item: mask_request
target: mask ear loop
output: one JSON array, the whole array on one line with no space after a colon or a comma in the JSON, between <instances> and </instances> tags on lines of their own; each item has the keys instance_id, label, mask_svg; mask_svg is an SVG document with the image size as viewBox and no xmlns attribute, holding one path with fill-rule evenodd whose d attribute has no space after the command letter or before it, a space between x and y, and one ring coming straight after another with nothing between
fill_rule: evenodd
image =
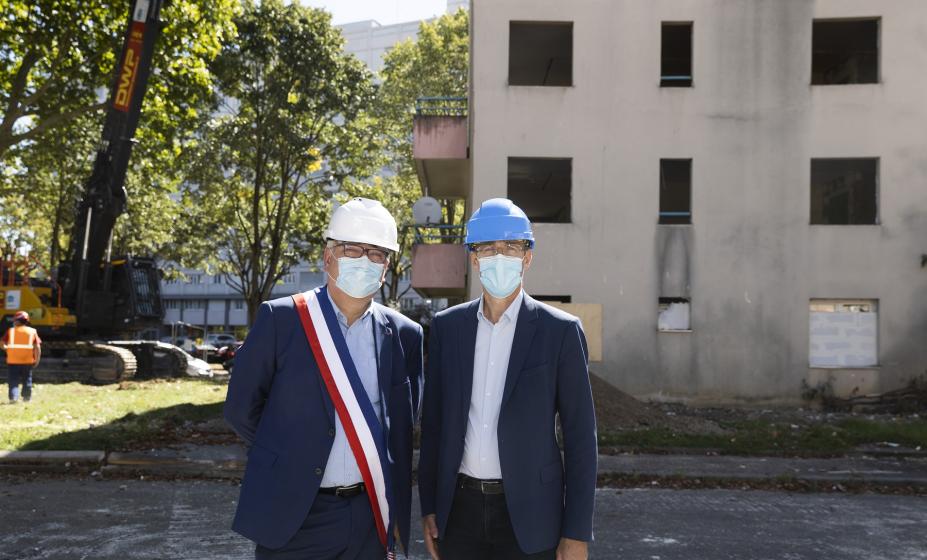
<instances>
[{"instance_id":1,"label":"mask ear loop","mask_svg":"<svg viewBox=\"0 0 927 560\"><path fill-rule=\"evenodd\" d=\"M325 262L324 252L328 252L334 260L335 259L333 252L330 247L326 246L323 253L323 263L325 267L325 271L326 275L331 281L337 285L337 279L330 274L328 269L329 269L328 265Z\"/></svg>"}]
</instances>

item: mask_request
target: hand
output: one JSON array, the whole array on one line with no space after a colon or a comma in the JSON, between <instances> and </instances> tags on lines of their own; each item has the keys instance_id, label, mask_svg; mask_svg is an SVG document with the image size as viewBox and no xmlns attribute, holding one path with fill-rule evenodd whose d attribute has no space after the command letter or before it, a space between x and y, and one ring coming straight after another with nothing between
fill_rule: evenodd
<instances>
[{"instance_id":1,"label":"hand","mask_svg":"<svg viewBox=\"0 0 927 560\"><path fill-rule=\"evenodd\" d=\"M556 560L587 560L588 556L588 543L567 538L562 538L556 552Z\"/></svg>"},{"instance_id":2,"label":"hand","mask_svg":"<svg viewBox=\"0 0 927 560\"><path fill-rule=\"evenodd\" d=\"M430 514L423 517L422 521L425 545L428 552L433 560L440 560L437 541L438 535L438 530L436 524L436 514Z\"/></svg>"}]
</instances>

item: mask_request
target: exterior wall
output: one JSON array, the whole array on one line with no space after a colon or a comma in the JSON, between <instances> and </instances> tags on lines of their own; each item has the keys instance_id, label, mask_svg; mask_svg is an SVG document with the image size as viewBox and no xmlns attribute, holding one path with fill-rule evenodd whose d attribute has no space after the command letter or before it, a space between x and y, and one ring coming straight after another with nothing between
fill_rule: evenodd
<instances>
[{"instance_id":1,"label":"exterior wall","mask_svg":"<svg viewBox=\"0 0 927 560\"><path fill-rule=\"evenodd\" d=\"M377 73L383 69L383 57L390 48L402 41L416 38L421 22L417 21L404 22L388 25L382 25L374 20L366 20L339 25L346 42L345 50L355 55L367 65L373 72ZM460 9L467 9L470 0L448 0L446 4L446 13L453 13Z\"/></svg>"},{"instance_id":2,"label":"exterior wall","mask_svg":"<svg viewBox=\"0 0 927 560\"><path fill-rule=\"evenodd\" d=\"M603 304L603 362L592 369L622 389L643 397L701 401L797 401L803 382L829 376L808 371L809 300L813 298L859 298L879 300L879 368L867 368L867 389L891 390L927 368L927 311L922 298L927 276L919 258L927 249L927 135L925 131L927 76L921 70L927 55L927 4L919 0L794 0L787 2L752 0L473 0L472 13L471 155L473 176L470 204L505 194L508 156L573 157L572 224L536 224L537 247L525 286L531 294L570 294L573 302ZM816 157L879 157L879 226L809 226L810 159ZM810 87L812 19L881 16L880 84ZM573 21L573 87L507 87L509 20ZM692 158L692 226L657 225L660 158ZM659 88L661 21L693 21L693 88ZM657 333L657 299L667 291L686 290L691 298L692 332Z\"/></svg>"},{"instance_id":3,"label":"exterior wall","mask_svg":"<svg viewBox=\"0 0 927 560\"><path fill-rule=\"evenodd\" d=\"M247 325L247 309L242 296L224 281L218 283L214 282L214 277L201 271L181 269L188 279L162 282L162 295L167 307L164 320L164 326L180 321L200 326L208 324L211 330L219 330L226 326L229 330ZM323 272L313 271L308 264L301 264L291 270L286 281L279 283L273 291L272 297L276 298L311 289L324 283ZM195 275L200 275L200 283L191 283L190 279ZM208 301L208 323L205 314Z\"/></svg>"},{"instance_id":4,"label":"exterior wall","mask_svg":"<svg viewBox=\"0 0 927 560\"><path fill-rule=\"evenodd\" d=\"M400 42L409 39L414 39L417 35L420 21L407 22L391 25L382 25L373 20L360 21L339 26L346 41L345 50L355 55L369 67L373 72L379 72L383 66L383 56L391 47Z\"/></svg>"}]
</instances>

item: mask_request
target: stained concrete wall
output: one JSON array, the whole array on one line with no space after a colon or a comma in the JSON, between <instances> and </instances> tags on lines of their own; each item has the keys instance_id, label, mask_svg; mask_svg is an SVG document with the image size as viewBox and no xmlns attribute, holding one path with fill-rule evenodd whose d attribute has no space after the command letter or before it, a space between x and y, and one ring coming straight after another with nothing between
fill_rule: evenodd
<instances>
[{"instance_id":1,"label":"stained concrete wall","mask_svg":"<svg viewBox=\"0 0 927 560\"><path fill-rule=\"evenodd\" d=\"M866 298L879 300L880 366L870 390L891 390L927 368L927 306L922 299L927 277L919 258L927 249L927 106L921 101L927 88L927 3L920 0L571 0L474 0L472 4L471 204L505 194L508 156L573 157L572 223L536 225L537 246L526 284L529 293L570 295L573 302L603 304L603 362L594 369L617 386L639 396L698 401L798 401L803 381L823 378L808 368L810 298ZM814 157L879 157L879 226L810 226L810 160ZM881 17L880 84L810 87L812 21L816 18ZM573 87L508 87L507 82L509 20L573 21L574 25ZM660 21L694 21L694 88L659 88ZM692 158L692 226L657 225L660 158ZM657 333L657 299L667 291L689 290L692 333Z\"/></svg>"}]
</instances>

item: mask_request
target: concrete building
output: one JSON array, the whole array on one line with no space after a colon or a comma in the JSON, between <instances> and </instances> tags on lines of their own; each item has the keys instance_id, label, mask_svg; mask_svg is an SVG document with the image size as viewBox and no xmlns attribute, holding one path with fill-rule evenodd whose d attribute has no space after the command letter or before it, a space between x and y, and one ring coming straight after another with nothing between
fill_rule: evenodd
<instances>
[{"instance_id":1,"label":"concrete building","mask_svg":"<svg viewBox=\"0 0 927 560\"><path fill-rule=\"evenodd\" d=\"M390 48L402 41L416 38L421 21L414 21L383 25L375 20L366 20L338 25L346 41L346 51L352 53L365 63L375 73L381 72L383 65L383 57ZM454 13L459 9L468 9L469 0L446 0L446 13Z\"/></svg>"},{"instance_id":2,"label":"concrete building","mask_svg":"<svg viewBox=\"0 0 927 560\"><path fill-rule=\"evenodd\" d=\"M212 331L230 332L247 326L247 311L242 296L226 283L221 276L214 276L200 270L182 269L186 280L163 281L161 287L166 309L164 321L164 330L169 333L171 325L181 322L208 328ZM340 29L346 41L345 51L359 57L375 74L383 68L383 57L392 46L402 41L416 38L421 21L413 21L383 26L374 20L365 20L336 26ZM307 290L324 283L324 275L309 263L300 263L274 288L273 297L281 297L294 293ZM410 312L424 303L422 298L414 291L405 289L410 279L406 278L401 282L400 293L406 293L400 300L400 305L404 312ZM453 13L462 8L467 9L468 0L447 0L447 13Z\"/></svg>"},{"instance_id":3,"label":"concrete building","mask_svg":"<svg viewBox=\"0 0 927 560\"><path fill-rule=\"evenodd\" d=\"M841 395L894 390L927 370L927 307L922 296L927 285L927 147L925 92L927 88L927 3L917 0L689 0L473 0L471 10L471 91L469 106L469 154L433 154L455 142L432 135L438 118L446 130L460 130L460 119L422 116L415 126L425 191L467 198L469 209L491 197L511 197L532 216L538 241L525 288L536 297L565 303L585 318L590 343L600 349L590 369L618 387L640 397L698 402L799 402L804 388L828 386ZM478 281L469 281L469 294L478 293ZM462 188L452 172L469 177Z\"/></svg>"}]
</instances>

